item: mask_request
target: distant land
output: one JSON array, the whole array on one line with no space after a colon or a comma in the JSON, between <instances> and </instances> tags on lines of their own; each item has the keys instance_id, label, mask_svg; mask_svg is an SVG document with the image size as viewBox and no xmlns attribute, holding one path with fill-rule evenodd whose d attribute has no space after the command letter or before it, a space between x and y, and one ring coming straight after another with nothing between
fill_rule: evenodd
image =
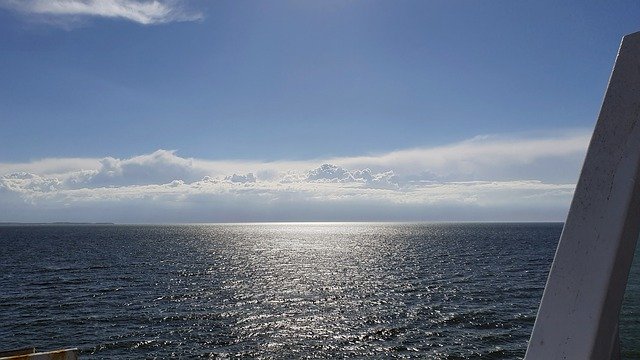
<instances>
[{"instance_id":1,"label":"distant land","mask_svg":"<svg viewBox=\"0 0 640 360\"><path fill-rule=\"evenodd\" d=\"M0 222L0 226L34 226L57 225L116 225L115 223L109 222L44 222L40 223L22 222Z\"/></svg>"}]
</instances>

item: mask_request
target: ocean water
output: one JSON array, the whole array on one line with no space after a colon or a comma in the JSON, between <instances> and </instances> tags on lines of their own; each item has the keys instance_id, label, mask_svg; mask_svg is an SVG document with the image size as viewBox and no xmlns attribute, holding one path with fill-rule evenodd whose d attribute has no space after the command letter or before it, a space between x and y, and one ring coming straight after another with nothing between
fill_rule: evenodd
<instances>
[{"instance_id":1,"label":"ocean water","mask_svg":"<svg viewBox=\"0 0 640 360\"><path fill-rule=\"evenodd\" d=\"M313 223L290 224L139 226L0 226L0 348L35 346L40 349L79 347L82 359L121 358L341 358L522 359L562 226L558 224L456 224ZM621 333L625 355L630 358L638 356L640 273L635 264L622 316Z\"/></svg>"}]
</instances>

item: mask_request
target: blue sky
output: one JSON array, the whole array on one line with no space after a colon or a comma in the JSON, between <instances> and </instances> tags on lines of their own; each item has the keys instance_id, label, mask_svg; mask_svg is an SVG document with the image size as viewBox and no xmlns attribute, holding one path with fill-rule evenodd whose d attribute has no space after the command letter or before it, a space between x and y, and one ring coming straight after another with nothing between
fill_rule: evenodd
<instances>
[{"instance_id":1,"label":"blue sky","mask_svg":"<svg viewBox=\"0 0 640 360\"><path fill-rule=\"evenodd\" d=\"M0 220L101 220L136 221L298 220L331 219L339 207L350 218L383 220L387 207L394 209L398 219L425 220L442 218L431 214L452 214L441 219L563 219L571 193L563 187L574 184L588 136L593 126L622 35L638 30L640 3L633 1L527 1L162 1L0 0L0 176L5 175L3 195L12 196L11 209L24 209ZM477 204L477 191L459 203L424 202L410 206L398 198L377 204L381 213L369 216L359 203L330 202L337 195L328 191L305 197L305 201L320 201L327 210L295 218L306 205L295 197L315 191L320 179L342 191L349 186L371 189L373 180L352 175L367 168L375 176L393 171L396 178L387 190L401 196L409 187L430 182L448 185L465 181L535 181L563 188L561 197L524 206L528 201L518 197L511 203ZM312 173L326 163L347 171L351 175L328 174L302 189L289 189L287 195L269 193L272 199L228 200L229 205L243 200L271 210L250 214L213 200L180 200L174 197L161 205L151 198L135 206L166 209L164 214L139 218L103 201L83 202L69 191L114 188L130 193L145 193L131 186L162 186L178 180L191 187L206 176L233 183L231 175L256 175L252 185L271 182L271 191L284 183L290 173L308 182ZM48 188L56 194L25 194L15 182L18 172L59 184ZM500 162L502 154L523 150L513 143L537 144L560 139L557 153L526 152L518 160ZM507 146L480 158L475 147ZM461 146L469 150L467 159L452 155ZM132 175L121 167L133 163L140 167ZM357 201L378 199L361 191ZM389 154L402 154L408 158L389 160ZM410 150L425 151L426 162ZM510 218L514 208L523 208L517 218ZM478 204L480 210L466 213Z\"/></svg>"}]
</instances>

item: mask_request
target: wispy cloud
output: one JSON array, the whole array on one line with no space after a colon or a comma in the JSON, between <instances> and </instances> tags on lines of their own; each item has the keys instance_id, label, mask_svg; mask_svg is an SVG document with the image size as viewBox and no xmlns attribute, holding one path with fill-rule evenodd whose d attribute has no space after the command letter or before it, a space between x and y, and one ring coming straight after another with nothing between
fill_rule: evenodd
<instances>
[{"instance_id":1,"label":"wispy cloud","mask_svg":"<svg viewBox=\"0 0 640 360\"><path fill-rule=\"evenodd\" d=\"M29 220L52 220L51 216L66 216L78 220L105 221L201 221L366 219L449 220L471 219L484 220L561 220L570 200L588 141L588 131L567 131L549 136L527 137L486 136L444 146L401 150L375 155L296 161L215 161L181 157L174 151L164 150L125 159L110 157L98 159L47 159L21 164L0 163L0 215L0 220L20 220L12 217L22 213L40 217ZM157 215L146 218L144 208ZM95 217L85 218L99 209Z\"/></svg>"},{"instance_id":2,"label":"wispy cloud","mask_svg":"<svg viewBox=\"0 0 640 360\"><path fill-rule=\"evenodd\" d=\"M44 20L55 20L59 22L72 22L84 18L92 17L115 18L123 19L146 25L157 24L179 21L194 21L202 18L202 13L186 10L183 3L178 0L161 1L157 0L0 0L0 6L14 10L24 14L37 17Z\"/></svg>"}]
</instances>

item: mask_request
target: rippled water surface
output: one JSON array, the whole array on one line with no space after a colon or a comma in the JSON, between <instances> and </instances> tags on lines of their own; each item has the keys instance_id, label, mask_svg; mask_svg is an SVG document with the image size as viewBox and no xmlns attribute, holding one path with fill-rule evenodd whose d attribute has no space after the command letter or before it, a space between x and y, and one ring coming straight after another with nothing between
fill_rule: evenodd
<instances>
[{"instance_id":1,"label":"rippled water surface","mask_svg":"<svg viewBox=\"0 0 640 360\"><path fill-rule=\"evenodd\" d=\"M40 348L80 347L82 358L248 357L289 358L312 357L412 357L442 359L469 359L477 357L499 359L522 358L561 228L561 224L331 224L276 224L152 226L40 226L0 227L0 343L3 348L34 346ZM632 324L621 333L625 338L633 337Z\"/></svg>"}]
</instances>

